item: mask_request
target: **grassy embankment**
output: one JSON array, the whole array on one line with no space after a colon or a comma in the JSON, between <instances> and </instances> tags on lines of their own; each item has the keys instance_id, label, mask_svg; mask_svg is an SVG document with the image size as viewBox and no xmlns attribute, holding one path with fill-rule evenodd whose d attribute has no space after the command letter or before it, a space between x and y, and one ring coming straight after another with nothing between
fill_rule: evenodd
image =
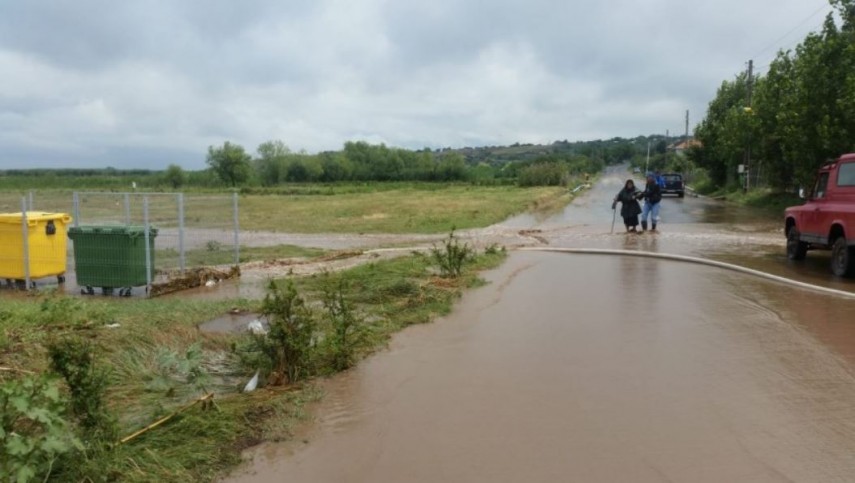
<instances>
[{"instance_id":1,"label":"grassy embankment","mask_svg":"<svg viewBox=\"0 0 855 483\"><path fill-rule=\"evenodd\" d=\"M734 190L728 190L722 189L700 193L706 196L742 206L753 208L770 215L781 216L787 207L803 204L805 200L802 200L796 195L792 193L785 193L773 191L765 188L756 188L750 190L746 193L742 189Z\"/></svg>"},{"instance_id":2,"label":"grassy embankment","mask_svg":"<svg viewBox=\"0 0 855 483\"><path fill-rule=\"evenodd\" d=\"M118 418L119 434L126 435L209 391L216 393L215 405L206 409L196 405L157 428L125 444L113 446L90 446L87 451L54 463L52 481L208 481L239 463L240 450L262 441L289 438L294 424L305 417L304 404L320 396L310 379L336 371L321 351L311 357L311 378L292 385L265 388L246 395L237 392L255 371L241 362L238 350L249 336L201 333L196 325L233 309L258 310L260 303L241 300L201 301L164 298L151 300L79 298L50 294L3 300L0 317L0 381L24 377L26 372L42 373L48 370L48 346L59 340L78 337L94 344L96 364L109 369L109 383L106 393L107 409ZM294 279L297 288L316 313L320 338L331 338L331 321L316 302L331 288L339 288L357 318L361 336L352 348L357 360L383 346L391 334L410 324L423 323L447 313L464 288L480 285L477 271L498 265L505 253L495 251L479 255L458 278L439 278L430 257L418 255L364 265L344 272Z\"/></svg>"}]
</instances>

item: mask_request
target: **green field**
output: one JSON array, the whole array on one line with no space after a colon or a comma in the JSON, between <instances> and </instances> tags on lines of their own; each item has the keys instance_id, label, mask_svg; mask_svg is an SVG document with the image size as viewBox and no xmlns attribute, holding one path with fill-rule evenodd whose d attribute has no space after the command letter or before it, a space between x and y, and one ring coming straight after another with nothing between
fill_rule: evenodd
<instances>
[{"instance_id":1,"label":"green field","mask_svg":"<svg viewBox=\"0 0 855 483\"><path fill-rule=\"evenodd\" d=\"M416 186L377 191L343 193L332 195L274 195L264 196L254 195L241 197L241 227L250 230L269 230L298 233L444 233L454 228L461 229L483 227L499 222L515 214L530 210L551 209L569 202L570 198L567 189L551 187L523 188L511 186L489 187L462 185L449 185L437 190Z\"/></svg>"},{"instance_id":2,"label":"green field","mask_svg":"<svg viewBox=\"0 0 855 483\"><path fill-rule=\"evenodd\" d=\"M351 183L335 185L297 185L271 190L253 190L239 196L239 221L242 230L301 233L444 233L454 228L461 229L484 227L501 221L513 215L530 210L540 211L558 208L570 201L571 197L566 187L479 186L466 184L414 183L381 183L365 184ZM217 228L230 229L233 225L231 193L222 191L212 192L190 191L185 194L185 212L186 226L192 228ZM85 194L80 197L81 220L86 223L101 220L117 223L124 222L124 201L121 194L108 192L101 194ZM175 197L151 195L149 203L149 217L154 226L177 226L177 208ZM72 192L65 190L34 191L34 208L41 211L73 212ZM20 212L22 192L0 191L0 212ZM132 203L132 223L141 224L143 210L141 197L134 197Z\"/></svg>"}]
</instances>

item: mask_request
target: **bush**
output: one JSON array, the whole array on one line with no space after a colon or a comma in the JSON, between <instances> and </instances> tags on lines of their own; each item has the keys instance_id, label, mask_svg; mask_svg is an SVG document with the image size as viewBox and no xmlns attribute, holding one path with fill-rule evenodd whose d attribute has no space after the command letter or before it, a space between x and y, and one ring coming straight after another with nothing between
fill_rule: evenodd
<instances>
[{"instance_id":1,"label":"bush","mask_svg":"<svg viewBox=\"0 0 855 483\"><path fill-rule=\"evenodd\" d=\"M107 369L97 366L95 358L96 347L90 342L82 339L70 337L50 344L48 348L51 369L63 377L69 389L70 395L70 410L87 438L87 442L96 443L100 441L112 442L117 438L118 431L116 423L107 410L104 396L108 385L109 374Z\"/></svg>"},{"instance_id":2,"label":"bush","mask_svg":"<svg viewBox=\"0 0 855 483\"><path fill-rule=\"evenodd\" d=\"M356 351L363 342L365 333L362 324L362 320L356 315L344 296L345 286L341 283L334 289L329 287L325 290L323 303L331 330L323 340L322 351L326 367L333 371L340 371L350 368L356 362Z\"/></svg>"},{"instance_id":3,"label":"bush","mask_svg":"<svg viewBox=\"0 0 855 483\"><path fill-rule=\"evenodd\" d=\"M14 481L22 483L47 480L57 459L63 455L82 448L80 441L74 436L68 423L63 416L65 412L65 401L56 382L43 377L28 377L23 379L8 381L0 384L0 481Z\"/></svg>"},{"instance_id":4,"label":"bush","mask_svg":"<svg viewBox=\"0 0 855 483\"><path fill-rule=\"evenodd\" d=\"M560 186L566 184L569 175L568 170L565 164L558 162L547 162L528 166L520 170L518 176L518 182L519 186Z\"/></svg>"},{"instance_id":5,"label":"bush","mask_svg":"<svg viewBox=\"0 0 855 483\"><path fill-rule=\"evenodd\" d=\"M441 277L458 278L462 273L463 267L474 258L474 250L466 243L461 244L454 234L454 230L452 230L448 237L443 243L442 247L433 246L430 251L432 259L435 261L440 270Z\"/></svg>"},{"instance_id":6,"label":"bush","mask_svg":"<svg viewBox=\"0 0 855 483\"><path fill-rule=\"evenodd\" d=\"M315 332L317 324L315 315L298 293L292 281L288 281L285 290L271 280L260 312L268 319L269 327L267 334L250 334L249 343L239 348L238 351L244 363L259 370L276 385L296 382L312 374L312 363L316 345Z\"/></svg>"}]
</instances>

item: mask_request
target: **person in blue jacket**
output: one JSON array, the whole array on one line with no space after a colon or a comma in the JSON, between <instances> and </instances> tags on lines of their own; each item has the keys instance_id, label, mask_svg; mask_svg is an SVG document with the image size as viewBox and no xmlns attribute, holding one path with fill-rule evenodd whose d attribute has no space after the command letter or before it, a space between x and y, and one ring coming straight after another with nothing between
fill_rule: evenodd
<instances>
[{"instance_id":1,"label":"person in blue jacket","mask_svg":"<svg viewBox=\"0 0 855 483\"><path fill-rule=\"evenodd\" d=\"M648 226L648 215L650 215L651 227L651 231L656 231L659 217L659 211L662 194L661 188L657 182L654 174L648 174L645 190L638 195L638 198L645 200L642 211L641 218L642 231L646 231Z\"/></svg>"}]
</instances>

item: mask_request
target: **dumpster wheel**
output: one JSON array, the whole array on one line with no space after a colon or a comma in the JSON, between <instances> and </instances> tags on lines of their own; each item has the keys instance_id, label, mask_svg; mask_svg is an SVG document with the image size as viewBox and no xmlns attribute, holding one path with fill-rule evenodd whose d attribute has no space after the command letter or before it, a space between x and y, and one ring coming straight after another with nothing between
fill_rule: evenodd
<instances>
[{"instance_id":1,"label":"dumpster wheel","mask_svg":"<svg viewBox=\"0 0 855 483\"><path fill-rule=\"evenodd\" d=\"M121 289L120 288L119 294L120 296L125 297L130 297L132 294L132 287L125 287Z\"/></svg>"},{"instance_id":2,"label":"dumpster wheel","mask_svg":"<svg viewBox=\"0 0 855 483\"><path fill-rule=\"evenodd\" d=\"M89 286L84 287L86 288L81 289L81 294L84 295L94 295L95 292L94 291L93 287Z\"/></svg>"}]
</instances>

